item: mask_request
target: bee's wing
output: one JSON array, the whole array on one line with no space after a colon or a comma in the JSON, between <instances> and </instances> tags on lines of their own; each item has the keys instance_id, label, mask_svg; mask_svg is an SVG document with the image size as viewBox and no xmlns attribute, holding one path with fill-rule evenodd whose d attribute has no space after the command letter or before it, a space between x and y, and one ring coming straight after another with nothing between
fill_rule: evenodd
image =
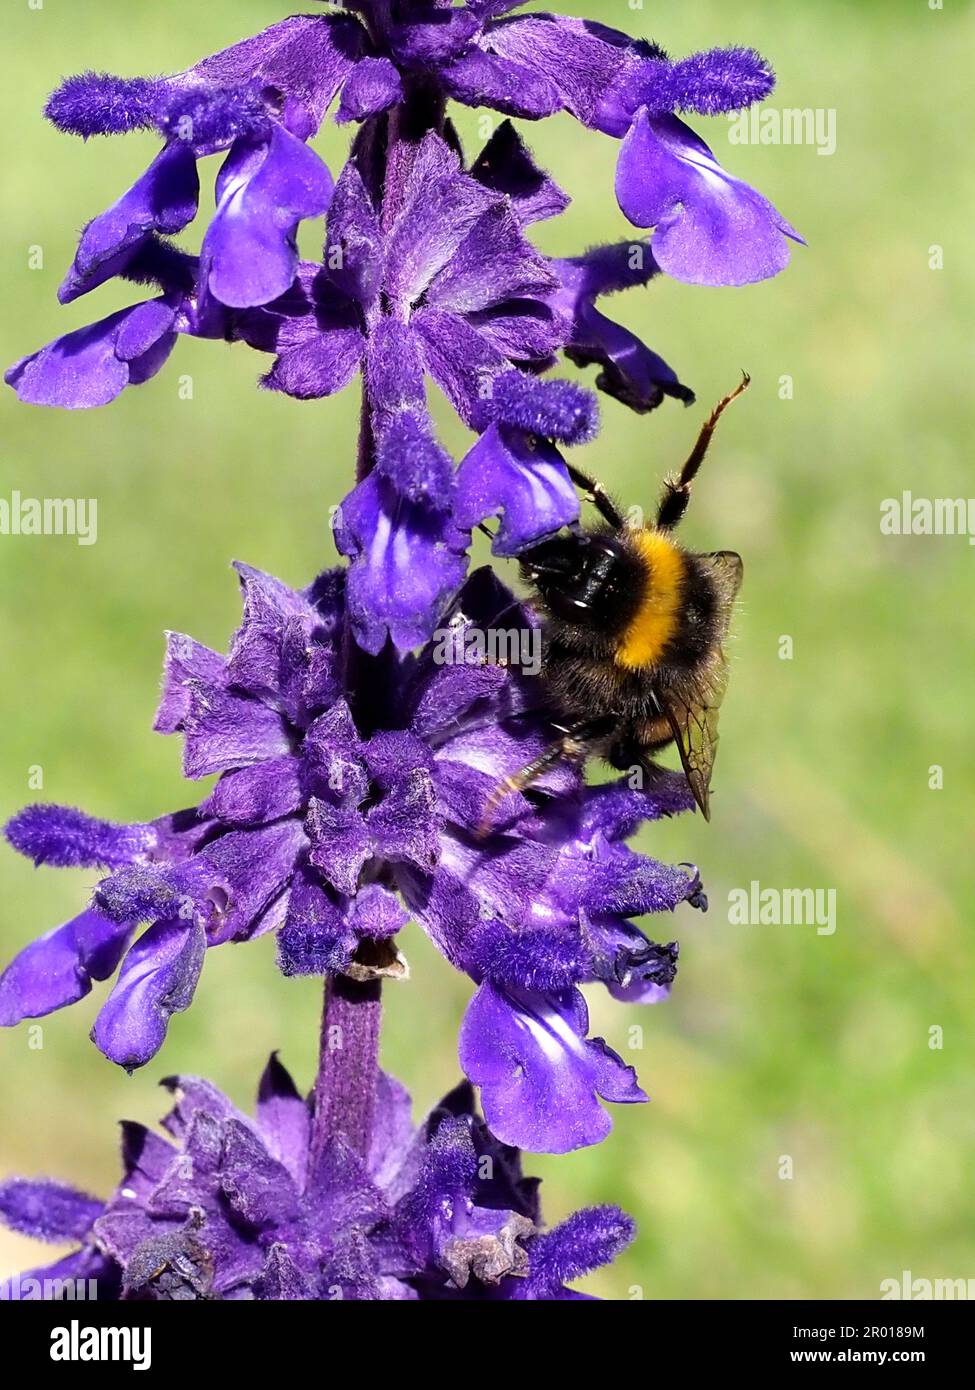
<instances>
[{"instance_id":1,"label":"bee's wing","mask_svg":"<svg viewBox=\"0 0 975 1390\"><path fill-rule=\"evenodd\" d=\"M718 743L717 723L720 706L727 684L727 664L723 656L716 656L707 675L685 683L680 687L670 687L659 691L658 696L673 735L690 788L706 820L710 818L709 795L711 777Z\"/></svg>"},{"instance_id":2,"label":"bee's wing","mask_svg":"<svg viewBox=\"0 0 975 1390\"><path fill-rule=\"evenodd\" d=\"M698 558L709 563L712 568L719 600L718 644L706 669L693 677L658 691L658 697L671 729L691 791L705 818L710 819L709 797L711 777L718 743L718 715L728 684L728 665L720 645L727 633L735 600L741 586L743 571L742 559L733 552L719 552Z\"/></svg>"}]
</instances>

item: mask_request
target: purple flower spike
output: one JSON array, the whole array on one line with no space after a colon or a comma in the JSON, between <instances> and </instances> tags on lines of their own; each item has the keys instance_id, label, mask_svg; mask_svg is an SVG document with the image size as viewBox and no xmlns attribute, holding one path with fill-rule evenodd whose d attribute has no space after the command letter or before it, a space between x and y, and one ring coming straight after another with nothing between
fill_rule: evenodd
<instances>
[{"instance_id":1,"label":"purple flower spike","mask_svg":"<svg viewBox=\"0 0 975 1390\"><path fill-rule=\"evenodd\" d=\"M124 309L93 325L75 331L55 341L10 368L4 378L15 389L19 398L26 403L75 409L101 406L115 399L128 385L138 385L150 379L162 368L176 341L175 310L162 298Z\"/></svg>"},{"instance_id":2,"label":"purple flower spike","mask_svg":"<svg viewBox=\"0 0 975 1390\"><path fill-rule=\"evenodd\" d=\"M632 1223L613 1207L579 1213L548 1234L514 1144L557 1153L600 1142L612 1125L604 1104L646 1101L632 1067L589 1031L585 986L632 1006L666 999L678 969L676 931L644 933L642 917L708 905L696 867L656 862L625 843L641 823L695 808L686 777L649 768L646 789L586 785L585 762L595 751L624 766L629 738L579 737L579 757L557 756L572 715L569 687L551 680L543 644L561 641L571 685L572 645L546 601L552 539L578 530L583 476L561 453L597 437L598 394L559 375L561 357L596 372L596 387L639 413L692 396L663 358L602 310L605 296L647 284L659 271L692 283L739 286L777 273L798 235L760 194L726 173L676 113L723 114L764 98L775 81L769 64L750 48L717 49L680 59L596 21L521 11L523 0L347 0L340 12L293 15L169 77L128 79L88 72L63 82L47 103L50 120L81 137L145 129L163 141L145 174L85 227L59 297L67 303L117 276L157 296L55 340L7 372L20 400L75 409L104 404L158 373L180 334L236 343L269 355L259 385L301 401L322 400L361 377L362 423L355 484L335 513L334 540L344 563L302 591L242 564L243 617L225 655L170 633L156 730L181 736L185 777L210 780L191 807L143 824L115 823L59 806L27 807L8 824L8 842L38 865L98 869L85 912L24 948L0 976L0 1027L72 1004L115 975L91 1034L106 1057L130 1071L158 1055L173 1016L190 1007L208 948L274 934L282 974L327 976L324 1039L339 1020L343 1057L325 1051L309 1103L272 1061L252 1120L205 1082L186 1079L163 1137L126 1127L123 1184L107 1204L45 1184L0 1185L0 1216L17 1229L75 1240L79 1247L44 1274L97 1278L107 1298L460 1300L577 1299L568 1282L614 1257L632 1236ZM469 1079L414 1132L403 1089L376 1073L381 981L409 974L396 937L413 920L475 989L461 1029L460 1056ZM542 254L528 234L534 223L560 214L570 201L506 119L471 165L446 106L450 100L536 121L560 111L620 142L616 199L640 232L635 241L557 260ZM494 555L516 558L536 597L524 604L487 569L467 576L472 530L490 519ZM172 241L199 213L198 159L219 154L214 211L193 255ZM337 184L310 143L329 114L357 127ZM458 467L438 436L433 385L476 439ZM326 217L322 255L299 260L300 223ZM477 1084L493 1135L473 1110ZM616 558L592 547L601 575Z\"/></svg>"},{"instance_id":3,"label":"purple flower spike","mask_svg":"<svg viewBox=\"0 0 975 1390\"><path fill-rule=\"evenodd\" d=\"M782 270L789 261L788 239L802 243L802 238L758 192L723 171L708 146L674 116L651 117L643 110L624 140L617 171L616 192L621 209L636 226L656 228L652 243L654 259L663 271L677 279L696 284L738 286L768 278Z\"/></svg>"},{"instance_id":4,"label":"purple flower spike","mask_svg":"<svg viewBox=\"0 0 975 1390\"><path fill-rule=\"evenodd\" d=\"M587 1040L588 1012L582 996L575 988L544 996L517 990L502 991L486 982L471 1001L460 1034L460 1061L465 1072L480 1088L487 1124L502 1141L531 1151L562 1153L600 1142L611 1130L611 1121L598 1098L630 1104L648 1099L637 1083L635 1073L601 1039Z\"/></svg>"},{"instance_id":5,"label":"purple flower spike","mask_svg":"<svg viewBox=\"0 0 975 1390\"><path fill-rule=\"evenodd\" d=\"M217 178L217 209L201 248L201 262L210 292L223 304L238 308L267 304L290 289L298 264L295 237L299 221L326 213L333 189L330 173L315 152L280 126L274 125L269 141L241 140L232 149Z\"/></svg>"},{"instance_id":6,"label":"purple flower spike","mask_svg":"<svg viewBox=\"0 0 975 1390\"><path fill-rule=\"evenodd\" d=\"M205 948L275 932L284 973L403 974L392 940L410 914L451 962L484 987L512 1035L525 1031L551 1060L550 1034L562 1042L554 1074L581 1100L585 1134L605 1123L595 1095L629 1097L629 1070L587 1040L575 986L593 981L649 1002L672 981L677 948L649 942L631 918L704 903L697 873L637 856L621 842L644 820L687 810L694 803L682 775L662 780L646 793L612 786L584 790L576 767L552 767L530 798L512 793L495 810L492 834L481 834L496 788L544 753L553 735L537 679L521 668L536 648L517 644L504 666L484 660L483 634L495 631L531 638L538 623L486 569L472 576L443 614L444 625L418 655L397 656L421 644L462 575L464 535L450 512L408 501L375 469L346 503L339 539L358 550L350 570L327 573L303 593L247 566L239 566L245 611L226 658L180 634L170 634L157 730L184 735L187 776L221 775L200 806L144 825L115 825L60 806L27 808L8 827L13 845L40 863L105 866L112 871L95 886L93 909L23 950L0 979L0 1026L71 1004L114 972L133 937L117 983L95 1024L96 1044L123 1067L140 1066L160 1048L171 1015L190 1004ZM559 492L557 455L496 428L480 471L498 485L494 496L477 500L475 468L464 505L503 507L502 546L512 545L537 517L528 506L550 469ZM377 652L393 637L374 687L369 735L356 728L342 682L345 621ZM535 1143L549 1142L536 1096ZM502 1072L488 1079L503 1098L511 1077ZM545 1085L544 1065L532 1054L531 1077Z\"/></svg>"},{"instance_id":7,"label":"purple flower spike","mask_svg":"<svg viewBox=\"0 0 975 1390\"><path fill-rule=\"evenodd\" d=\"M62 1261L8 1281L0 1290L32 1288L27 1280L93 1279L98 1299L180 1300L445 1301L563 1300L588 1297L570 1290L567 1283L616 1258L634 1236L634 1223L615 1207L578 1211L548 1233L542 1229L537 1180L523 1176L519 1151L498 1142L477 1114L469 1086L459 1086L414 1130L408 1095L395 1080L379 1072L371 1141L361 1155L337 1132L319 1149L312 1135L318 1117L312 1098L304 1101L284 1067L272 1056L260 1084L253 1120L207 1082L184 1076L164 1082L176 1097L161 1134L134 1123L123 1125L122 1177L113 1195L104 1203L58 1183L15 1179L0 1184L0 1222L17 1231L45 1240L78 1242L78 1248Z\"/></svg>"}]
</instances>

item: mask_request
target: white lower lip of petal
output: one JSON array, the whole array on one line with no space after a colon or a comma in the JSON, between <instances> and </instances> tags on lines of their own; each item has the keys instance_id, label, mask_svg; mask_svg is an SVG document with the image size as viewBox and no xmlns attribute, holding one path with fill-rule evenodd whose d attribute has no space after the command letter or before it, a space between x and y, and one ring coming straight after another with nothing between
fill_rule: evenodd
<instances>
[{"instance_id":1,"label":"white lower lip of petal","mask_svg":"<svg viewBox=\"0 0 975 1390\"><path fill-rule=\"evenodd\" d=\"M391 520L384 512L380 511L376 529L370 549L370 563L380 563L388 547L391 530Z\"/></svg>"},{"instance_id":2,"label":"white lower lip of petal","mask_svg":"<svg viewBox=\"0 0 975 1390\"><path fill-rule=\"evenodd\" d=\"M456 749L447 744L444 749L444 754L450 753L449 760L499 779L503 775L495 759L485 750L479 750L475 748Z\"/></svg>"},{"instance_id":3,"label":"white lower lip of petal","mask_svg":"<svg viewBox=\"0 0 975 1390\"><path fill-rule=\"evenodd\" d=\"M705 161L702 157L683 156L684 162L690 165L697 171L712 190L723 195L729 195L733 190L734 180L715 162Z\"/></svg>"},{"instance_id":4,"label":"white lower lip of petal","mask_svg":"<svg viewBox=\"0 0 975 1390\"><path fill-rule=\"evenodd\" d=\"M584 1041L574 1032L562 1015L553 1009L543 1008L530 1010L519 1005L519 1018L547 1059L554 1062L569 1052L578 1057L585 1056Z\"/></svg>"}]
</instances>

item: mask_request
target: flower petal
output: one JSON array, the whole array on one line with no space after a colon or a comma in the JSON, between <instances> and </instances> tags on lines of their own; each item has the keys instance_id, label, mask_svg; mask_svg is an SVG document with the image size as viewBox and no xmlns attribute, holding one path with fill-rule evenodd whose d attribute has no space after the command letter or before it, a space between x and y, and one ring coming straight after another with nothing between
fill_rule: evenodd
<instances>
[{"instance_id":1,"label":"flower petal","mask_svg":"<svg viewBox=\"0 0 975 1390\"><path fill-rule=\"evenodd\" d=\"M203 60L192 71L194 75L219 84L252 81L279 91L300 104L307 113L306 137L314 133L343 81L363 52L366 36L362 25L351 15L295 15L272 25L260 33Z\"/></svg>"},{"instance_id":2,"label":"flower petal","mask_svg":"<svg viewBox=\"0 0 975 1390\"><path fill-rule=\"evenodd\" d=\"M553 115L563 106L563 100L556 84L549 76L535 68L478 48L474 48L442 69L441 78L449 95L466 105L477 107L488 106L507 115L529 119L539 119Z\"/></svg>"},{"instance_id":3,"label":"flower petal","mask_svg":"<svg viewBox=\"0 0 975 1390\"><path fill-rule=\"evenodd\" d=\"M572 324L565 347L566 354L578 367L596 363L603 369L597 379L597 386L641 414L657 407L666 395L691 403L694 393L681 385L672 369L631 331L607 318L594 306L596 297L632 286L646 284L659 270L647 244L639 242L597 248L582 256L552 263L563 288L552 298L555 305Z\"/></svg>"},{"instance_id":4,"label":"flower petal","mask_svg":"<svg viewBox=\"0 0 975 1390\"><path fill-rule=\"evenodd\" d=\"M98 322L57 339L9 369L4 377L24 403L75 409L91 408L112 402L127 386L142 384L158 372L176 343L175 311L160 298L124 309Z\"/></svg>"},{"instance_id":5,"label":"flower petal","mask_svg":"<svg viewBox=\"0 0 975 1390\"><path fill-rule=\"evenodd\" d=\"M402 79L396 66L387 57L365 57L356 65L343 85L339 107L335 117L337 123L365 120L388 109L403 99Z\"/></svg>"},{"instance_id":6,"label":"flower petal","mask_svg":"<svg viewBox=\"0 0 975 1390\"><path fill-rule=\"evenodd\" d=\"M458 157L438 135L431 133L425 138L416 155L405 192L405 204L390 234L387 249L387 280L385 288L393 304L408 308L416 303L438 273L447 265L482 214L498 201L497 197L460 169Z\"/></svg>"},{"instance_id":7,"label":"flower petal","mask_svg":"<svg viewBox=\"0 0 975 1390\"><path fill-rule=\"evenodd\" d=\"M588 1015L582 995L575 989L536 995L514 990L505 993L485 982L474 997L465 1016L460 1037L460 1061L467 1076L480 1087L486 1121L493 1133L504 1142L533 1151L560 1153L602 1141L612 1124L598 1098L627 1103L647 1100L633 1072L601 1039L587 1040Z\"/></svg>"},{"instance_id":8,"label":"flower petal","mask_svg":"<svg viewBox=\"0 0 975 1390\"><path fill-rule=\"evenodd\" d=\"M418 336L425 367L465 423L476 429L484 428L487 422L483 418L491 399L495 378L510 367L502 352L461 315L424 306L413 315L412 325Z\"/></svg>"},{"instance_id":9,"label":"flower petal","mask_svg":"<svg viewBox=\"0 0 975 1390\"><path fill-rule=\"evenodd\" d=\"M656 228L651 247L656 261L664 272L684 282L713 285L742 285L770 277L782 270L790 259L788 239L801 242L802 238L761 194L722 170L708 146L674 116L651 117L642 109L623 143L617 168L616 191L621 210L636 226Z\"/></svg>"},{"instance_id":10,"label":"flower petal","mask_svg":"<svg viewBox=\"0 0 975 1390\"><path fill-rule=\"evenodd\" d=\"M389 637L401 651L410 650L426 642L439 620L440 612L462 581L465 570L464 551L467 539L446 514L401 499L390 482L373 472L343 501L335 537L340 552L352 559L347 586L348 615L358 644L376 655Z\"/></svg>"},{"instance_id":11,"label":"flower petal","mask_svg":"<svg viewBox=\"0 0 975 1390\"><path fill-rule=\"evenodd\" d=\"M266 304L283 294L292 285L299 262L295 240L299 221L326 213L333 187L330 173L316 152L275 122L269 140L239 139L231 150L217 178L217 208L201 247L201 264L208 289L219 302L237 309Z\"/></svg>"},{"instance_id":12,"label":"flower petal","mask_svg":"<svg viewBox=\"0 0 975 1390\"><path fill-rule=\"evenodd\" d=\"M156 837L152 826L144 824L123 825L95 818L75 808L55 805L32 805L18 812L4 827L4 834L13 848L33 861L35 865L48 864L63 868L86 867L102 867L112 869L138 860L156 845Z\"/></svg>"},{"instance_id":13,"label":"flower petal","mask_svg":"<svg viewBox=\"0 0 975 1390\"><path fill-rule=\"evenodd\" d=\"M449 261L430 283L425 300L431 307L466 315L507 300L543 294L555 288L558 282L545 260L525 238L511 209L504 202L488 208L480 215Z\"/></svg>"},{"instance_id":14,"label":"flower petal","mask_svg":"<svg viewBox=\"0 0 975 1390\"><path fill-rule=\"evenodd\" d=\"M330 281L365 310L371 308L380 292L385 265L383 238L379 220L356 163L350 159L339 177L328 213L324 261Z\"/></svg>"},{"instance_id":15,"label":"flower petal","mask_svg":"<svg viewBox=\"0 0 975 1390\"><path fill-rule=\"evenodd\" d=\"M580 1210L553 1229L534 1238L528 1244L529 1273L526 1279L513 1288L512 1297L516 1299L555 1299L565 1292L564 1285L615 1259L633 1240L636 1234L635 1222L617 1207L603 1206Z\"/></svg>"},{"instance_id":16,"label":"flower petal","mask_svg":"<svg viewBox=\"0 0 975 1390\"><path fill-rule=\"evenodd\" d=\"M186 776L193 779L250 765L289 754L292 750L286 727L281 715L257 700L240 696L220 687L200 682L192 684L189 709L183 721L184 745L183 771Z\"/></svg>"},{"instance_id":17,"label":"flower petal","mask_svg":"<svg viewBox=\"0 0 975 1390\"><path fill-rule=\"evenodd\" d=\"M298 1091L290 1075L274 1053L270 1058L259 1083L255 1120L270 1153L287 1168L299 1188L304 1186L311 1118L308 1104Z\"/></svg>"},{"instance_id":18,"label":"flower petal","mask_svg":"<svg viewBox=\"0 0 975 1390\"><path fill-rule=\"evenodd\" d=\"M625 63L632 43L629 37L594 21L546 14L531 14L488 26L481 43L513 66L522 65L556 88L559 102L584 123L593 125L606 90Z\"/></svg>"},{"instance_id":19,"label":"flower petal","mask_svg":"<svg viewBox=\"0 0 975 1390\"><path fill-rule=\"evenodd\" d=\"M201 814L215 817L227 823L243 825L262 824L295 813L303 803L303 790L301 776L301 759L285 756L268 760L224 774L209 797L200 807Z\"/></svg>"},{"instance_id":20,"label":"flower petal","mask_svg":"<svg viewBox=\"0 0 975 1390\"><path fill-rule=\"evenodd\" d=\"M285 976L306 975L321 975L343 971L348 965L359 940L351 922L348 901L327 887L313 870L304 867L296 875L292 886L287 917L278 935L278 964Z\"/></svg>"},{"instance_id":21,"label":"flower petal","mask_svg":"<svg viewBox=\"0 0 975 1390\"><path fill-rule=\"evenodd\" d=\"M492 545L494 555L514 556L531 544L548 537L579 518L579 499L560 455L554 446L521 431L492 424L463 460L458 475L454 516L458 525L467 529L500 512L501 520Z\"/></svg>"},{"instance_id":22,"label":"flower petal","mask_svg":"<svg viewBox=\"0 0 975 1390\"><path fill-rule=\"evenodd\" d=\"M194 681L218 686L223 682L226 665L225 658L182 633L166 632L167 643L163 669L162 692L153 727L156 732L167 734L179 731L191 707Z\"/></svg>"},{"instance_id":23,"label":"flower petal","mask_svg":"<svg viewBox=\"0 0 975 1390\"><path fill-rule=\"evenodd\" d=\"M133 930L130 924L111 920L95 909L90 909L30 944L10 963L0 976L0 1026L12 1026L25 1018L39 1017L78 1001L90 992L92 981L107 979L117 968Z\"/></svg>"},{"instance_id":24,"label":"flower petal","mask_svg":"<svg viewBox=\"0 0 975 1390\"><path fill-rule=\"evenodd\" d=\"M89 223L82 234L73 263L59 291L60 302L68 303L101 284L118 271L154 231L168 236L183 229L196 216L199 193L195 154L190 146L178 140L165 146L142 176L112 207Z\"/></svg>"},{"instance_id":25,"label":"flower petal","mask_svg":"<svg viewBox=\"0 0 975 1390\"><path fill-rule=\"evenodd\" d=\"M519 222L523 226L558 215L567 208L571 200L536 162L531 152L511 122L507 120L499 125L471 168L471 175L488 188L507 197Z\"/></svg>"},{"instance_id":26,"label":"flower petal","mask_svg":"<svg viewBox=\"0 0 975 1390\"><path fill-rule=\"evenodd\" d=\"M63 1184L47 1180L11 1179L0 1184L0 1221L11 1230L38 1240L54 1243L84 1240L96 1219L104 1209L104 1203Z\"/></svg>"},{"instance_id":27,"label":"flower petal","mask_svg":"<svg viewBox=\"0 0 975 1390\"><path fill-rule=\"evenodd\" d=\"M492 419L542 438L573 445L590 442L598 432L599 418L598 401L593 393L573 382L557 379L540 380L525 372L513 369L501 373L490 382L490 391L483 392L480 404L481 429Z\"/></svg>"},{"instance_id":28,"label":"flower petal","mask_svg":"<svg viewBox=\"0 0 975 1390\"><path fill-rule=\"evenodd\" d=\"M156 1054L164 1041L171 1015L189 1007L201 972L206 949L206 938L201 925L178 921L160 921L149 928L130 950L124 961L116 984L97 1017L92 1032L92 1039L107 1058L128 1070L144 1065Z\"/></svg>"}]
</instances>

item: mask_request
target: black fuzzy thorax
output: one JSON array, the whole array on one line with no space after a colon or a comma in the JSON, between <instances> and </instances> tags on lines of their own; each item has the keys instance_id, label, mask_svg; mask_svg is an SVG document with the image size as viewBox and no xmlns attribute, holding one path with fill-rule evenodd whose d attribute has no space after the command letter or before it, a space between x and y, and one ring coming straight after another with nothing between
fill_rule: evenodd
<instances>
[{"instance_id":1,"label":"black fuzzy thorax","mask_svg":"<svg viewBox=\"0 0 975 1390\"><path fill-rule=\"evenodd\" d=\"M606 755L629 766L631 749L647 745L647 726L662 718L657 691L666 688L691 688L696 674L709 662L721 640L723 619L712 571L706 558L682 551L683 569L675 630L655 665L635 671L618 666L613 658L647 598L652 579L644 558L625 534L608 530L591 533L583 544L575 535L549 542L522 557L523 575L536 589L538 605L544 617L543 676L553 709L568 726L604 720L612 732L600 743ZM549 567L532 580L532 560ZM579 609L574 600L582 600L587 607Z\"/></svg>"}]
</instances>

